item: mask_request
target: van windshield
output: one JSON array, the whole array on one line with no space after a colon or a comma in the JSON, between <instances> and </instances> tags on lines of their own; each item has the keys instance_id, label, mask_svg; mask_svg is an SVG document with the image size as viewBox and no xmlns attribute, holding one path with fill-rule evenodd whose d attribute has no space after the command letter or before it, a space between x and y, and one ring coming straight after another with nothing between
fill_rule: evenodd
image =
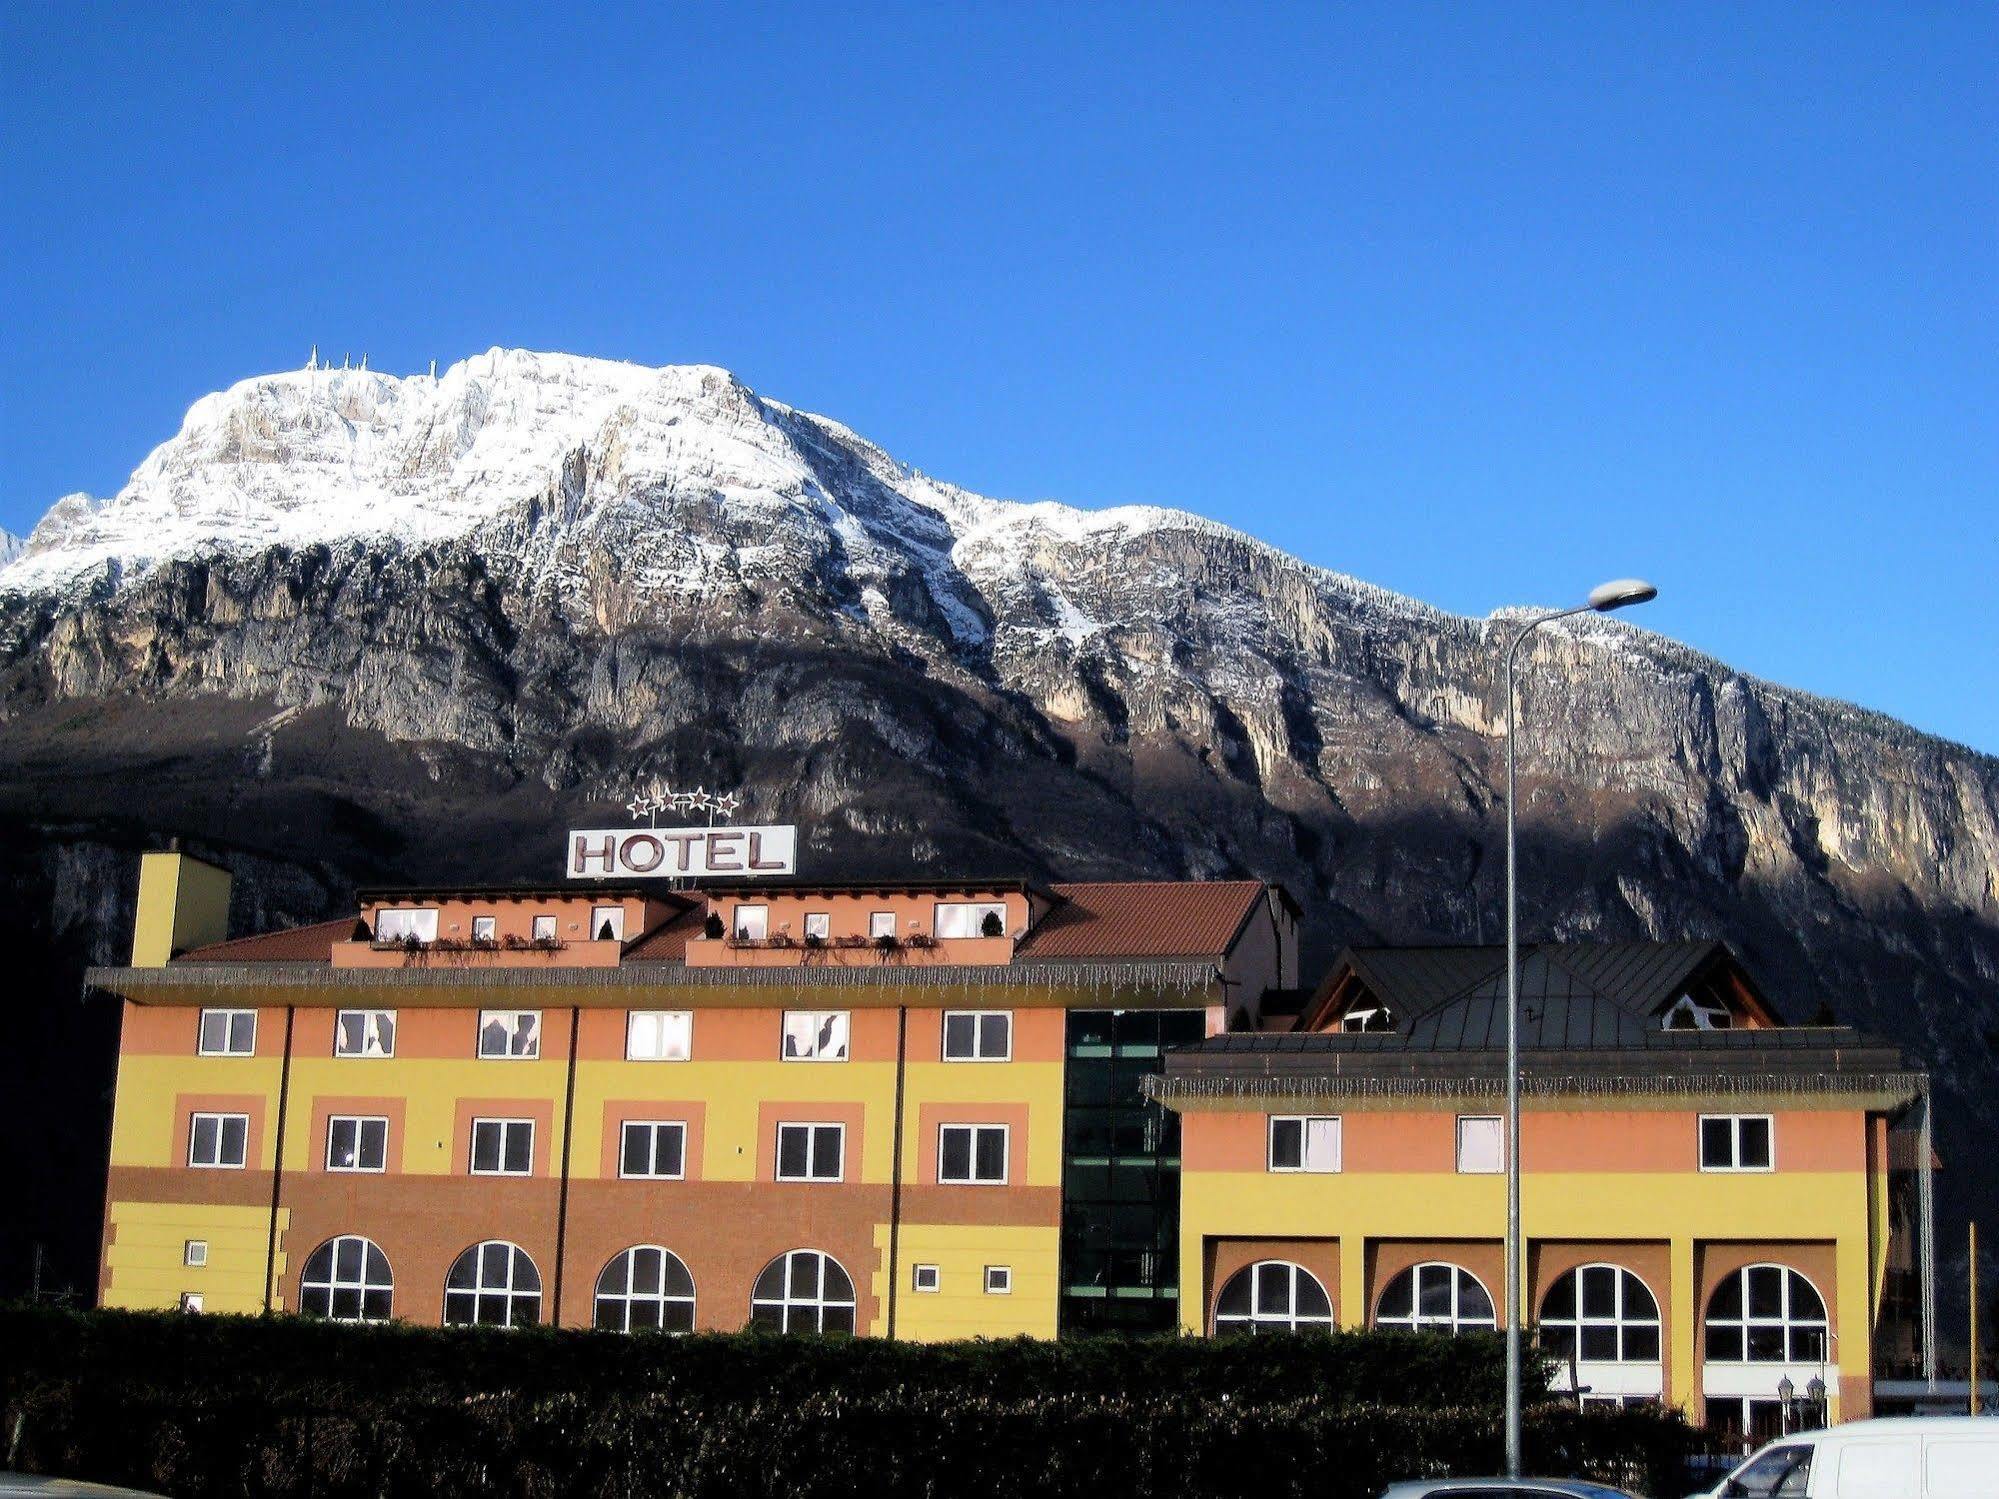
<instances>
[{"instance_id":1,"label":"van windshield","mask_svg":"<svg viewBox=\"0 0 1999 1499\"><path fill-rule=\"evenodd\" d=\"M1810 1472L1813 1448L1807 1445L1789 1445L1771 1449L1757 1455L1736 1472L1723 1491L1731 1499L1804 1499Z\"/></svg>"}]
</instances>

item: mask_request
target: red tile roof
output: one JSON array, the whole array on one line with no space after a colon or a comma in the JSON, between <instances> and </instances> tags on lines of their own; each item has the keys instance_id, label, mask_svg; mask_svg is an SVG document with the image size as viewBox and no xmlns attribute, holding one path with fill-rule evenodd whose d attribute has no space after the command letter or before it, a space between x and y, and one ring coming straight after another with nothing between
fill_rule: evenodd
<instances>
[{"instance_id":1,"label":"red tile roof","mask_svg":"<svg viewBox=\"0 0 1999 1499\"><path fill-rule=\"evenodd\" d=\"M351 938L356 926L356 917L340 919L235 939L188 950L174 958L178 962L331 962L331 944Z\"/></svg>"},{"instance_id":2,"label":"red tile roof","mask_svg":"<svg viewBox=\"0 0 1999 1499\"><path fill-rule=\"evenodd\" d=\"M1141 882L1056 884L1050 888L1060 901L1019 944L1016 956L1022 960L1067 960L1217 957L1225 953L1266 892L1261 881L1241 880L1209 882Z\"/></svg>"},{"instance_id":3,"label":"red tile roof","mask_svg":"<svg viewBox=\"0 0 1999 1499\"><path fill-rule=\"evenodd\" d=\"M694 906L675 914L643 933L624 948L620 961L655 961L684 962L686 941L702 932L705 920L705 910L700 906Z\"/></svg>"}]
</instances>

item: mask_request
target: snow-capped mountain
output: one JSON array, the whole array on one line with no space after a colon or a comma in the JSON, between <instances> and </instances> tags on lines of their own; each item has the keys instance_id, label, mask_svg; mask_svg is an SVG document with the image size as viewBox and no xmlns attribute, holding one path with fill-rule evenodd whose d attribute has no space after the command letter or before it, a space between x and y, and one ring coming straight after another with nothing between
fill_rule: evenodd
<instances>
[{"instance_id":1,"label":"snow-capped mountain","mask_svg":"<svg viewBox=\"0 0 1999 1499\"><path fill-rule=\"evenodd\" d=\"M1170 509L1088 510L985 498L918 474L840 424L757 395L724 371L492 350L431 377L320 368L256 378L201 400L115 497L61 499L0 573L0 819L43 829L32 864L60 914L115 910L113 846L140 827L197 837L244 869L244 900L312 916L351 879L547 876L562 826L613 812L641 777L745 786L757 816L801 822L812 873L881 875L918 865L1093 877L1250 872L1287 883L1304 902L1321 957L1340 939L1491 939L1499 933L1498 658L1508 621L1464 619L1293 559L1234 530ZM1593 617L1538 635L1528 667L1538 735L1523 763L1526 919L1533 933L1729 937L1795 1017L1819 1008L1893 1035L1938 1068L1948 1153L1999 1126L1999 762L1862 710L1761 683L1647 632Z\"/></svg>"}]
</instances>

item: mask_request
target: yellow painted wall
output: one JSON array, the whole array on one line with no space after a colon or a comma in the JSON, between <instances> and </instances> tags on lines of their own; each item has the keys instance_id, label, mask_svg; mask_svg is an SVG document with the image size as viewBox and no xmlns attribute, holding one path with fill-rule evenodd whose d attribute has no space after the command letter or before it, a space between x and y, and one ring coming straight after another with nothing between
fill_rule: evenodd
<instances>
[{"instance_id":1,"label":"yellow painted wall","mask_svg":"<svg viewBox=\"0 0 1999 1499\"><path fill-rule=\"evenodd\" d=\"M1829 1241L1835 1243L1837 1359L1842 1378L1866 1383L1871 1367L1869 1188L1866 1172L1779 1172L1768 1173L1532 1173L1522 1183L1523 1232L1528 1241L1629 1239L1667 1243L1673 1269L1667 1374L1670 1398L1683 1401L1692 1391L1697 1318L1693 1282L1696 1243L1739 1241ZM1341 1284L1336 1293L1336 1313L1342 1326L1365 1326L1377 1288L1365 1285L1366 1245L1370 1240L1445 1239L1501 1241L1505 1220L1504 1176L1349 1171L1324 1175L1235 1171L1187 1171L1182 1177L1181 1316L1183 1331L1201 1333L1212 1288L1205 1287L1203 1247L1207 1237L1327 1238L1341 1241Z\"/></svg>"},{"instance_id":2,"label":"yellow painted wall","mask_svg":"<svg viewBox=\"0 0 1999 1499\"><path fill-rule=\"evenodd\" d=\"M897 1337L914 1341L935 1341L979 1337L1029 1336L1051 1338L1056 1335L1059 1282L1059 1228L1051 1226L931 1225L904 1223L899 1239ZM1007 1294L986 1294L983 1273L987 1265L1006 1265L1012 1270L1012 1291ZM913 1267L919 1263L939 1266L939 1291L913 1291ZM888 1230L884 1223L876 1230L877 1263L887 1264ZM874 1277L878 1305L886 1307L887 1287L879 1270ZM877 1335L887 1332L885 1311L870 1330Z\"/></svg>"},{"instance_id":3,"label":"yellow painted wall","mask_svg":"<svg viewBox=\"0 0 1999 1499\"><path fill-rule=\"evenodd\" d=\"M258 1313L263 1310L269 1219L267 1207L113 1201L110 1207L110 1238L105 1257L110 1276L102 1304L112 1307L158 1309L178 1307L183 1292L202 1293L206 1312ZM204 1267L184 1265L186 1241L206 1240L209 1260ZM289 1220L289 1212L279 1211L280 1244ZM286 1258L280 1249L276 1279L282 1284Z\"/></svg>"},{"instance_id":4,"label":"yellow painted wall","mask_svg":"<svg viewBox=\"0 0 1999 1499\"><path fill-rule=\"evenodd\" d=\"M131 963L133 967L164 967L174 952L226 940L231 877L225 870L178 852L153 852L142 855Z\"/></svg>"}]
</instances>

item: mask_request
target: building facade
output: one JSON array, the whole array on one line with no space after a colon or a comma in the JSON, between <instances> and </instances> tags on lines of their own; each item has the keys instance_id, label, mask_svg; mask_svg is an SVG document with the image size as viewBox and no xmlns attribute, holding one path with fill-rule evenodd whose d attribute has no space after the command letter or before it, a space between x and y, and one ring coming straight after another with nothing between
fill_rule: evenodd
<instances>
[{"instance_id":1,"label":"building facade","mask_svg":"<svg viewBox=\"0 0 1999 1499\"><path fill-rule=\"evenodd\" d=\"M1262 994L1297 984L1296 907L1261 883L775 885L682 892L600 886L369 892L352 920L226 941L227 876L179 853L146 856L132 965L91 975L124 1005L100 1292L105 1305L477 1322L719 1329L848 1330L920 1340L1178 1324L1177 1118L1142 1097L1165 1047L1254 1021Z\"/></svg>"},{"instance_id":2,"label":"building facade","mask_svg":"<svg viewBox=\"0 0 1999 1499\"><path fill-rule=\"evenodd\" d=\"M1523 1259L1520 1315L1556 1359L1556 1384L1587 1402L1665 1401L1712 1428L1745 1437L1775 1434L1786 1422L1869 1415L1877 1330L1892 1342L1890 1268L1908 1252L1893 1241L1891 1135L1907 1130L1926 1085L1894 1049L1841 1026L1783 1027L1732 954L1719 942L1548 944L1523 951L1521 978ZM1505 968L1502 948L1348 950L1291 1032L1218 1036L1172 1054L1148 1091L1182 1116L1182 1328L1203 1334L1238 1325L1393 1326L1451 1331L1503 1327Z\"/></svg>"},{"instance_id":3,"label":"building facade","mask_svg":"<svg viewBox=\"0 0 1999 1499\"><path fill-rule=\"evenodd\" d=\"M1034 885L1015 881L834 885L790 881L672 891L649 884L367 892L346 921L227 940L227 875L179 853L146 856L131 965L90 975L124 1006L100 1292L105 1305L459 1323L853 1332L914 1339L1178 1329L1191 1335L1376 1325L1453 1332L1504 1327L1504 950L1478 947L1348 950L1309 997L1298 989L1298 910L1281 890L1255 882ZM1557 1384L1583 1401L1662 1401L1745 1439L1791 1421L1868 1414L1875 1371L1912 1357L1912 1239L1927 1081L1890 1046L1841 1026L1784 1026L1733 953L1716 942L1546 944L1526 951L1522 971L1524 1271L1519 1314L1557 1361Z\"/></svg>"}]
</instances>

